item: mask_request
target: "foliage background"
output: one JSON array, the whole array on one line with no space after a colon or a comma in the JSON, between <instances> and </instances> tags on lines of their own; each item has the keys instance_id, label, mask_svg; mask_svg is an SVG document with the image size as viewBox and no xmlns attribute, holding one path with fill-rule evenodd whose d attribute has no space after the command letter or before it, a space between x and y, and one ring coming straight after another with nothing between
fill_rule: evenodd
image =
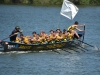
<instances>
[{"instance_id":1,"label":"foliage background","mask_svg":"<svg viewBox=\"0 0 100 75\"><path fill-rule=\"evenodd\" d=\"M0 0L0 4L14 4L12 3L21 4L27 4L40 5L62 5L63 0ZM70 1L77 5L100 5L100 0L68 0Z\"/></svg>"}]
</instances>

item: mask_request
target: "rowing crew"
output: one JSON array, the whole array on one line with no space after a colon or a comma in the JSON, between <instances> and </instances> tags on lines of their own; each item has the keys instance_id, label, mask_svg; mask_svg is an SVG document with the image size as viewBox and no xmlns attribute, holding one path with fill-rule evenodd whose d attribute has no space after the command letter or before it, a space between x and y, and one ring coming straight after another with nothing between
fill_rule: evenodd
<instances>
[{"instance_id":1,"label":"rowing crew","mask_svg":"<svg viewBox=\"0 0 100 75\"><path fill-rule=\"evenodd\" d=\"M80 37L76 31L76 30L80 31L84 31L82 30L81 30L77 27L82 26L86 26L84 25L78 25L78 24L77 20L74 24L68 27L68 31L67 32L65 28L63 31L63 32L58 28L56 31L52 30L50 30L50 34L49 35L47 34L43 31L40 32L40 34L38 34L35 32L32 33L32 36L24 36L22 33L22 32L18 26L16 27L15 28L12 32L11 36L12 35L14 35L10 37L10 41L16 42L19 43L21 42L27 44L35 44L42 43L42 44L50 42L51 43L58 42L62 41L73 40L74 36L76 36L76 38L80 38ZM20 34L20 37L17 37L17 32L21 33Z\"/></svg>"},{"instance_id":2,"label":"rowing crew","mask_svg":"<svg viewBox=\"0 0 100 75\"><path fill-rule=\"evenodd\" d=\"M40 34L38 34L35 32L32 33L33 36L32 37L30 36L23 36L23 34L20 35L20 39L19 37L16 38L16 42L22 41L23 42L26 44L35 44L42 43L42 44L46 43L50 43L51 41L51 43L63 41L67 41L67 38L66 38L68 35L69 34L65 31L63 34L60 30L60 28L59 30L58 28L56 32L52 30L51 30L49 35L47 34L43 31L40 32Z\"/></svg>"}]
</instances>

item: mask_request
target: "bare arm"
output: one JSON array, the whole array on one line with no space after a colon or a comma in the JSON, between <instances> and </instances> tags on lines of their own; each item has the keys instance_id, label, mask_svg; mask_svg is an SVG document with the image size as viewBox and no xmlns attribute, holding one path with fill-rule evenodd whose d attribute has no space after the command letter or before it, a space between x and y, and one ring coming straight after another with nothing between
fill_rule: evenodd
<instances>
[{"instance_id":1,"label":"bare arm","mask_svg":"<svg viewBox=\"0 0 100 75\"><path fill-rule=\"evenodd\" d=\"M79 27L84 26L86 25L84 24L80 24L82 25L78 25Z\"/></svg>"},{"instance_id":2,"label":"bare arm","mask_svg":"<svg viewBox=\"0 0 100 75\"><path fill-rule=\"evenodd\" d=\"M85 31L78 28L75 29L79 31Z\"/></svg>"},{"instance_id":3,"label":"bare arm","mask_svg":"<svg viewBox=\"0 0 100 75\"><path fill-rule=\"evenodd\" d=\"M76 26L76 30L81 31L85 31L80 29L77 27L82 27L86 25L84 24L82 25L80 25Z\"/></svg>"}]
</instances>

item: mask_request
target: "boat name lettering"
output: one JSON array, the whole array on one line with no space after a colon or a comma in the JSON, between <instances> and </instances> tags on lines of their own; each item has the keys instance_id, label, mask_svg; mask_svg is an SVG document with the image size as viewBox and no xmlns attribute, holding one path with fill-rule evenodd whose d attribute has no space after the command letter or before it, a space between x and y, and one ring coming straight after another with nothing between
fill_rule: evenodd
<instances>
[{"instance_id":1,"label":"boat name lettering","mask_svg":"<svg viewBox=\"0 0 100 75\"><path fill-rule=\"evenodd\" d=\"M47 45L48 48L60 48L64 46L66 44L62 43L64 44L57 44L51 45Z\"/></svg>"},{"instance_id":2,"label":"boat name lettering","mask_svg":"<svg viewBox=\"0 0 100 75\"><path fill-rule=\"evenodd\" d=\"M24 49L31 49L31 46L20 45L19 48Z\"/></svg>"},{"instance_id":3,"label":"boat name lettering","mask_svg":"<svg viewBox=\"0 0 100 75\"><path fill-rule=\"evenodd\" d=\"M8 45L8 49L16 48L15 47L15 45Z\"/></svg>"}]
</instances>

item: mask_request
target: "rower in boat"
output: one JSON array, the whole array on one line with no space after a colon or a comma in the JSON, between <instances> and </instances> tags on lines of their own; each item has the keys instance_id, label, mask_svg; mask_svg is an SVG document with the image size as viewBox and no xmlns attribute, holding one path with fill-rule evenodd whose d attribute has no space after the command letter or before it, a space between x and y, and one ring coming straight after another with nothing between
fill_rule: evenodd
<instances>
[{"instance_id":1,"label":"rower in boat","mask_svg":"<svg viewBox=\"0 0 100 75\"><path fill-rule=\"evenodd\" d=\"M67 40L71 40L72 41L74 37L72 33L70 32L72 31L67 31L68 36L67 34Z\"/></svg>"},{"instance_id":2,"label":"rower in boat","mask_svg":"<svg viewBox=\"0 0 100 75\"><path fill-rule=\"evenodd\" d=\"M20 43L26 44L30 44L30 41L29 36L25 36L22 34L20 34Z\"/></svg>"},{"instance_id":3,"label":"rower in boat","mask_svg":"<svg viewBox=\"0 0 100 75\"><path fill-rule=\"evenodd\" d=\"M51 30L50 31L49 37L50 41L48 42L54 43L56 39L56 35L55 31Z\"/></svg>"},{"instance_id":4,"label":"rower in boat","mask_svg":"<svg viewBox=\"0 0 100 75\"><path fill-rule=\"evenodd\" d=\"M60 30L59 34L56 35L56 42L60 42L64 40L63 34Z\"/></svg>"},{"instance_id":5,"label":"rower in boat","mask_svg":"<svg viewBox=\"0 0 100 75\"><path fill-rule=\"evenodd\" d=\"M46 34L43 30L42 32L41 30L40 35L42 39L42 44L47 43L47 40L48 34Z\"/></svg>"},{"instance_id":6,"label":"rower in boat","mask_svg":"<svg viewBox=\"0 0 100 75\"><path fill-rule=\"evenodd\" d=\"M36 44L37 40L36 42L37 38L37 34L34 30L34 32L32 32L33 37L31 38L31 42L32 44Z\"/></svg>"},{"instance_id":7,"label":"rower in boat","mask_svg":"<svg viewBox=\"0 0 100 75\"><path fill-rule=\"evenodd\" d=\"M83 25L77 25L79 24L76 20L75 23L72 25L68 27L68 30L74 38L75 35L75 38L80 38L80 37L76 31L77 30L82 32L85 31L78 28L81 26L85 26L85 24Z\"/></svg>"},{"instance_id":8,"label":"rower in boat","mask_svg":"<svg viewBox=\"0 0 100 75\"><path fill-rule=\"evenodd\" d=\"M14 30L12 32L10 36L10 41L12 42L16 42L16 38L18 34L19 33L17 32L22 33L22 29L21 31L19 26L16 26Z\"/></svg>"},{"instance_id":9,"label":"rower in boat","mask_svg":"<svg viewBox=\"0 0 100 75\"><path fill-rule=\"evenodd\" d=\"M66 29L63 29L63 39L65 40L62 40L66 42L68 37L68 33L67 33Z\"/></svg>"},{"instance_id":10,"label":"rower in boat","mask_svg":"<svg viewBox=\"0 0 100 75\"><path fill-rule=\"evenodd\" d=\"M56 35L57 37L60 33L61 31L58 27L56 30Z\"/></svg>"}]
</instances>

